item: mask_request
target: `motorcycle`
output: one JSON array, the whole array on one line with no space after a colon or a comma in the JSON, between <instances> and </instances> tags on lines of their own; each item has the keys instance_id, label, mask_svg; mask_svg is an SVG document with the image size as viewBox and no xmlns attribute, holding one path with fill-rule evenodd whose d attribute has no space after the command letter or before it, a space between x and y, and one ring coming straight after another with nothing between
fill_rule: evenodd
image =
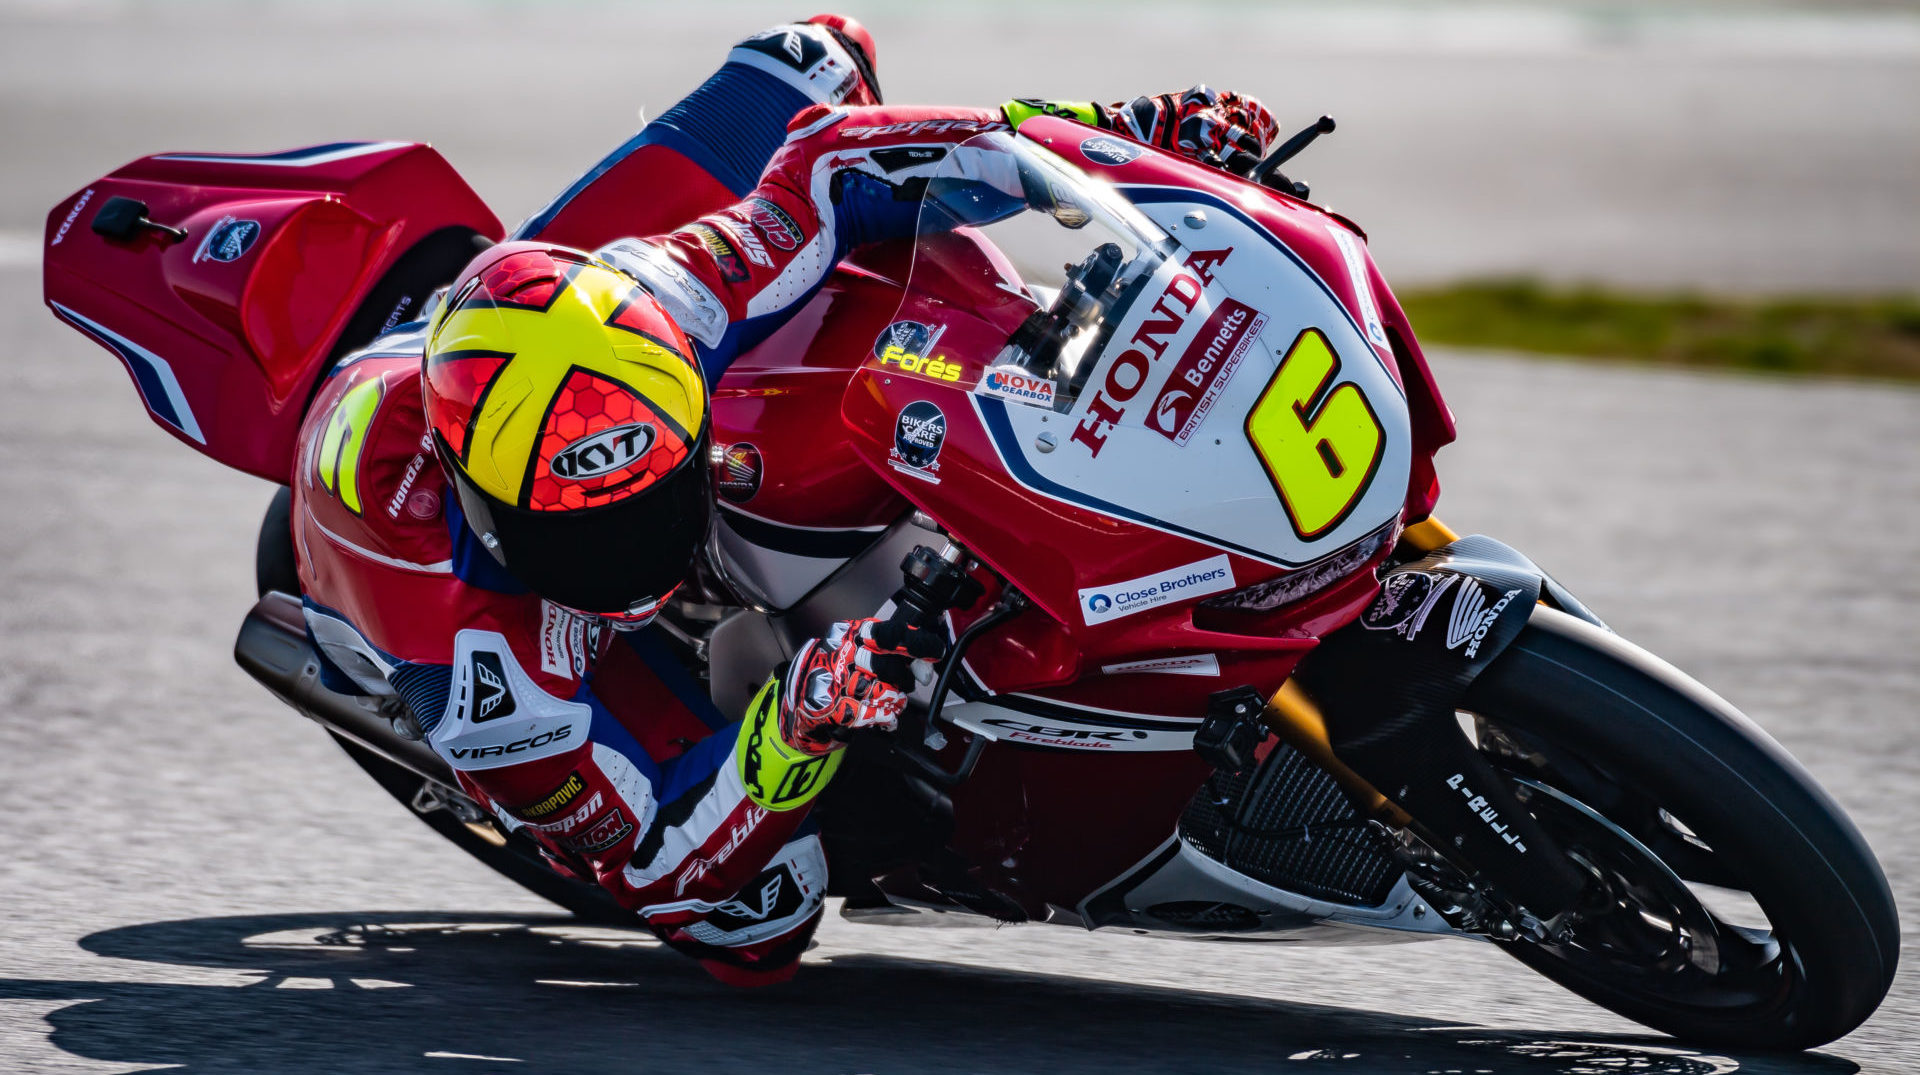
<instances>
[{"instance_id":1,"label":"motorcycle","mask_svg":"<svg viewBox=\"0 0 1920 1075\"><path fill-rule=\"evenodd\" d=\"M881 608L948 631L954 644L893 735L857 739L816 809L844 917L905 926L957 915L1209 939L1355 942L1454 936L1484 939L1577 994L1647 1026L1699 1043L1794 1049L1830 1042L1867 1019L1889 988L1897 960L1897 915L1880 866L1843 811L1783 749L1724 700L1615 633L1528 557L1486 536L1459 536L1436 518L1435 454L1456 432L1419 343L1353 222L1319 207L1278 168L1333 124L1323 118L1240 177L1063 119L1045 116L952 146L923 186L914 236L857 250L795 317L711 386L719 520L693 574L655 625L724 712L740 713L768 670L828 624ZM48 214L44 288L51 311L123 360L154 421L206 456L284 485L292 479L294 434L321 378L341 362L418 361L369 341L409 324L501 224L445 161L424 144L350 142L260 156L172 153L140 159L66 198ZM435 831L511 879L594 923L634 924L598 887L553 873L528 839L462 793L398 698L329 691L301 616L284 487L263 522L256 568L262 597L242 622L235 658L256 680L330 733L365 771ZM543 238L589 247L615 238L606 208L647 162L629 158L540 217Z\"/></svg>"}]
</instances>

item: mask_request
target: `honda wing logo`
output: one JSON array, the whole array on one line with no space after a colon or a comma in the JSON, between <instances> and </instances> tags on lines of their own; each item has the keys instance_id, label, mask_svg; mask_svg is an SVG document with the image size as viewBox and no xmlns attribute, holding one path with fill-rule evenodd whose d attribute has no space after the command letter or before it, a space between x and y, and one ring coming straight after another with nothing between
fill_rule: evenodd
<instances>
[{"instance_id":1,"label":"honda wing logo","mask_svg":"<svg viewBox=\"0 0 1920 1075\"><path fill-rule=\"evenodd\" d=\"M471 667L474 707L470 722L476 724L510 716L516 709L499 656L492 653L476 652L473 656Z\"/></svg>"},{"instance_id":2,"label":"honda wing logo","mask_svg":"<svg viewBox=\"0 0 1920 1075\"><path fill-rule=\"evenodd\" d=\"M1465 644L1464 657L1473 658L1494 622L1520 590L1508 590L1491 608L1486 607L1486 594L1478 585L1463 584L1456 591L1456 596L1447 625L1446 646L1449 650L1456 649Z\"/></svg>"}]
</instances>

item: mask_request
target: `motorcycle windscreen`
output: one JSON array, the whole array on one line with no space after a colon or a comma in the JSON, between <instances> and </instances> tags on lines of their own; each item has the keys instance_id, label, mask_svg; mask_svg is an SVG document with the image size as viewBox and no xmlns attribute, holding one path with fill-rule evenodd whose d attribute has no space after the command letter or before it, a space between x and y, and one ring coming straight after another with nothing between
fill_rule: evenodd
<instances>
[{"instance_id":1,"label":"motorcycle windscreen","mask_svg":"<svg viewBox=\"0 0 1920 1075\"><path fill-rule=\"evenodd\" d=\"M1407 488L1411 444L1404 393L1343 306L1276 238L1244 217L1184 200L1178 187L1122 188L1091 176L1029 138L999 131L971 139L947 153L923 194L909 279L881 363L970 385L972 403L1015 480L1043 495L1292 567L1312 563L1374 534L1398 519Z\"/></svg>"}]
</instances>

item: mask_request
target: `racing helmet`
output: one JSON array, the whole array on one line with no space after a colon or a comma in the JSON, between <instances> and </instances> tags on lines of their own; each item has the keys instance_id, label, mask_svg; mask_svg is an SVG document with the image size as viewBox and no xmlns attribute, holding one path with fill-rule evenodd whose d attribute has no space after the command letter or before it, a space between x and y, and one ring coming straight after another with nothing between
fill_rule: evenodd
<instances>
[{"instance_id":1,"label":"racing helmet","mask_svg":"<svg viewBox=\"0 0 1920 1075\"><path fill-rule=\"evenodd\" d=\"M685 575L708 530L712 514L709 397L686 335L634 279L580 251L538 243L514 242L492 247L469 264L450 288L429 329L424 356L424 408L431 441L470 527L493 558L525 586L558 605L632 627L646 623Z\"/></svg>"}]
</instances>

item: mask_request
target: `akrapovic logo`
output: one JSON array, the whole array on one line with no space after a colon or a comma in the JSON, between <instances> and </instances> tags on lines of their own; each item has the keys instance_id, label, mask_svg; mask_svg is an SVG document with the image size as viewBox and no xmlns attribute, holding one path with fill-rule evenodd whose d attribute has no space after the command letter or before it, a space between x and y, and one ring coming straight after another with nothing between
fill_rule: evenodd
<instances>
[{"instance_id":1,"label":"akrapovic logo","mask_svg":"<svg viewBox=\"0 0 1920 1075\"><path fill-rule=\"evenodd\" d=\"M513 810L520 817L529 821L540 821L570 806L576 797L585 789L586 785L577 771L572 771L562 785L540 800Z\"/></svg>"},{"instance_id":2,"label":"akrapovic logo","mask_svg":"<svg viewBox=\"0 0 1920 1075\"><path fill-rule=\"evenodd\" d=\"M1104 586L1079 590L1079 601L1084 621L1090 626L1137 613L1170 602L1231 590L1235 585L1228 556L1222 555L1159 573Z\"/></svg>"}]
</instances>

